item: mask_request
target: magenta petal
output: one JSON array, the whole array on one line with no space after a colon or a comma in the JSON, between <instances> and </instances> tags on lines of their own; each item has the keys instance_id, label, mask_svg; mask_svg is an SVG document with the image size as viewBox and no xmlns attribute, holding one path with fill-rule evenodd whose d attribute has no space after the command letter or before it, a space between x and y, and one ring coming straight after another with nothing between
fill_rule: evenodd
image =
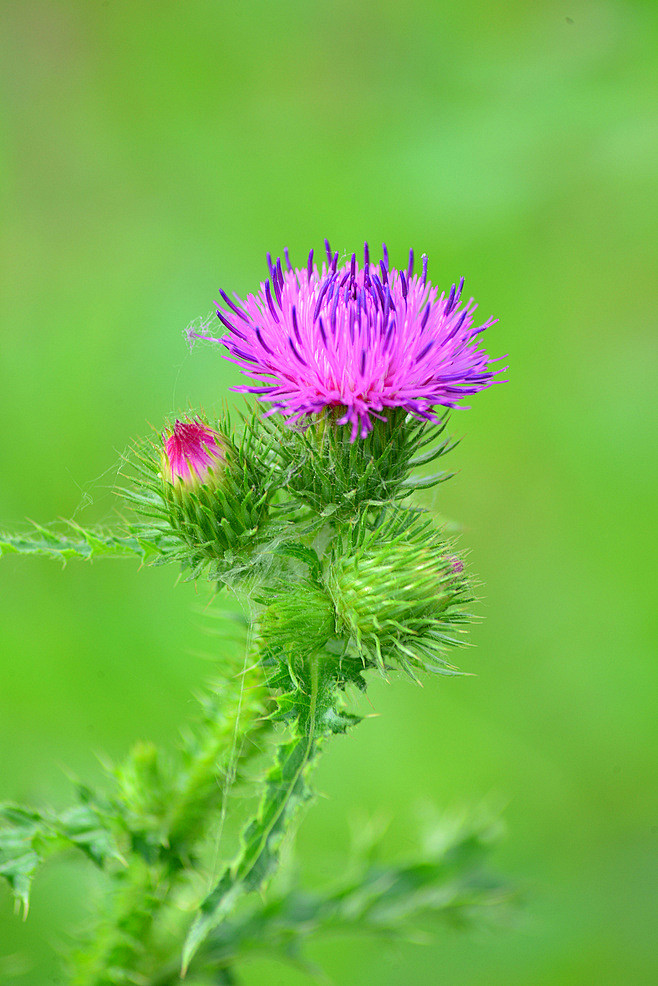
<instances>
[{"instance_id":1,"label":"magenta petal","mask_svg":"<svg viewBox=\"0 0 658 986\"><path fill-rule=\"evenodd\" d=\"M187 422L176 420L172 433L163 435L164 447L170 470L170 478L172 482L181 481L186 484L205 481L209 473L217 463L225 461L224 453L219 434L205 425L199 420Z\"/></svg>"}]
</instances>

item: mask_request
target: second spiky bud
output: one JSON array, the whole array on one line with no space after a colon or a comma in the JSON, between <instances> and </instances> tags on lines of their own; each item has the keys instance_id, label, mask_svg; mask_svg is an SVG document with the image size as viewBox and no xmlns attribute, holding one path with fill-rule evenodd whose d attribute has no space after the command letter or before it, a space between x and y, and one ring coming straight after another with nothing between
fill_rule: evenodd
<instances>
[{"instance_id":1,"label":"second spiky bud","mask_svg":"<svg viewBox=\"0 0 658 986\"><path fill-rule=\"evenodd\" d=\"M351 638L354 647L366 661L383 669L397 665L412 673L416 668L446 673L457 673L445 660L446 649L461 642L455 635L470 618L464 609L472 599L467 581L460 571L463 567L444 538L421 513L399 510L382 524L373 528L362 522L357 528L350 546L343 545L336 549L328 578L328 587L335 604L337 627Z\"/></svg>"}]
</instances>

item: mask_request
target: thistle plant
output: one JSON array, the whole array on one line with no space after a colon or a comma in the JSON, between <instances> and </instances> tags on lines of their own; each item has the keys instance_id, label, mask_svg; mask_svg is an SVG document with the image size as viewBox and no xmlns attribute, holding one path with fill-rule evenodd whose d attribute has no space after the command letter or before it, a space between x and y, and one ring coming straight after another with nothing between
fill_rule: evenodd
<instances>
[{"instance_id":1,"label":"thistle plant","mask_svg":"<svg viewBox=\"0 0 658 986\"><path fill-rule=\"evenodd\" d=\"M349 876L331 887L309 893L277 875L284 844L312 796L311 777L322 748L335 734L345 734L361 722L354 703L376 673L393 683L396 673L458 675L450 657L472 619L473 585L453 538L412 500L416 490L437 485L449 476L443 469L427 475L424 467L444 457L455 445L447 435L449 409L500 379L501 371L480 346L481 334L494 320L475 325L475 302L462 302L463 280L443 294L428 281L426 256L416 274L413 252L404 271L390 267L387 252L374 264L366 243L362 265L354 254L342 264L326 242L326 259L299 269L268 256L269 278L244 300L220 291L217 336L208 325L188 333L189 340L206 339L252 380L233 389L257 399L236 415L181 414L154 439L136 443L124 461L123 509L112 529L86 529L73 522L1 535L1 552L80 558L135 556L147 564L174 563L188 579L209 581L220 603L229 591L242 602L242 654L224 654L202 703L197 722L174 754L140 742L121 766L111 768L106 791L77 788L75 805L60 811L0 805L0 871L25 913L38 865L54 853L78 849L107 874L107 903L69 957L70 983L89 986L238 983L240 965L251 952L264 949L297 963L309 935L345 929L386 936L407 935L430 914L465 924L507 898L507 887L482 867L495 828L485 819L439 828L414 859L383 864L366 838L353 858ZM248 806L237 854L217 867L213 847L229 812L239 820ZM244 795L237 804L226 797L236 784Z\"/></svg>"}]
</instances>

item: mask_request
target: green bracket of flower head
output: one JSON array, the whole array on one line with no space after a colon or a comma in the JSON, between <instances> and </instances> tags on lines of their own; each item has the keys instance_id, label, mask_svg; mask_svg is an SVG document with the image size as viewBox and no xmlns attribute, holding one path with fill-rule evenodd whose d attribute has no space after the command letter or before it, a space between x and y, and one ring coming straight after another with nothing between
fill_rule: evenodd
<instances>
[{"instance_id":1,"label":"green bracket of flower head","mask_svg":"<svg viewBox=\"0 0 658 986\"><path fill-rule=\"evenodd\" d=\"M262 426L269 433L276 448L286 486L296 497L322 515L354 515L364 506L391 502L409 495L414 481L409 479L411 470L436 460L452 449L457 443L448 437L438 442L446 427L448 417L439 425L418 420L395 407L386 413L386 420L376 420L371 431L359 441L349 442L349 431L337 424L341 410L328 410L306 427L294 429L277 415L263 420ZM449 473L441 472L417 481L431 487L450 477Z\"/></svg>"},{"instance_id":2,"label":"green bracket of flower head","mask_svg":"<svg viewBox=\"0 0 658 986\"><path fill-rule=\"evenodd\" d=\"M309 580L295 581L294 585L282 580L264 590L255 600L264 607L257 621L257 635L261 653L266 660L271 657L285 663L293 657L306 658L324 647L328 640L336 635L335 616L332 602L323 587Z\"/></svg>"},{"instance_id":3,"label":"green bracket of flower head","mask_svg":"<svg viewBox=\"0 0 658 986\"><path fill-rule=\"evenodd\" d=\"M399 666L416 678L415 670L429 670L445 674L460 673L444 659L446 650L461 643L457 635L471 619L465 608L473 599L468 581L462 573L463 565L456 557L453 545L434 526L424 511L395 509L374 525L363 517L355 526L346 544L344 539L337 540L332 549L333 557L326 576L327 586L335 607L338 631L347 635L355 652L360 655L366 666L376 666L383 672L390 667Z\"/></svg>"}]
</instances>

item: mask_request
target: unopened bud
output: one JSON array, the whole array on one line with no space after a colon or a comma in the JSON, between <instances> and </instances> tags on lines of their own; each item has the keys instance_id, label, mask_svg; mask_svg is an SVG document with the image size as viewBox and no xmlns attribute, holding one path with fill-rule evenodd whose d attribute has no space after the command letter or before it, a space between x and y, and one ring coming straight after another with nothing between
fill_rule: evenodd
<instances>
[{"instance_id":1,"label":"unopened bud","mask_svg":"<svg viewBox=\"0 0 658 986\"><path fill-rule=\"evenodd\" d=\"M447 545L427 521L420 520L405 529L398 518L394 518L375 530L363 531L352 550L336 556L329 577L329 588L335 604L338 626L350 636L357 649L367 661L384 669L396 664L410 671L415 668L454 673L454 669L444 661L446 647L460 643L454 634L469 618L464 612L464 604L470 601L468 582L459 574L464 564L446 549Z\"/></svg>"},{"instance_id":2,"label":"unopened bud","mask_svg":"<svg viewBox=\"0 0 658 986\"><path fill-rule=\"evenodd\" d=\"M329 639L335 635L335 615L331 599L321 587L313 584L303 582L295 585L294 590L287 586L281 586L272 593L259 621L261 643L265 651L281 658L294 654L306 656L323 647Z\"/></svg>"},{"instance_id":3,"label":"unopened bud","mask_svg":"<svg viewBox=\"0 0 658 986\"><path fill-rule=\"evenodd\" d=\"M219 431L211 427L198 417L190 420L178 420L162 434L160 481L170 523L194 551L191 562L195 568L201 559L221 561L229 550L235 555L250 546L267 509L270 494L262 465L245 442L238 445L231 438L228 422L220 422Z\"/></svg>"},{"instance_id":4,"label":"unopened bud","mask_svg":"<svg viewBox=\"0 0 658 986\"><path fill-rule=\"evenodd\" d=\"M198 420L185 422L177 419L172 430L163 434L164 449L162 454L163 464L163 471L167 480L174 486L179 483L187 487L194 487L201 483L205 483L220 470L226 460L225 451L220 434Z\"/></svg>"}]
</instances>

